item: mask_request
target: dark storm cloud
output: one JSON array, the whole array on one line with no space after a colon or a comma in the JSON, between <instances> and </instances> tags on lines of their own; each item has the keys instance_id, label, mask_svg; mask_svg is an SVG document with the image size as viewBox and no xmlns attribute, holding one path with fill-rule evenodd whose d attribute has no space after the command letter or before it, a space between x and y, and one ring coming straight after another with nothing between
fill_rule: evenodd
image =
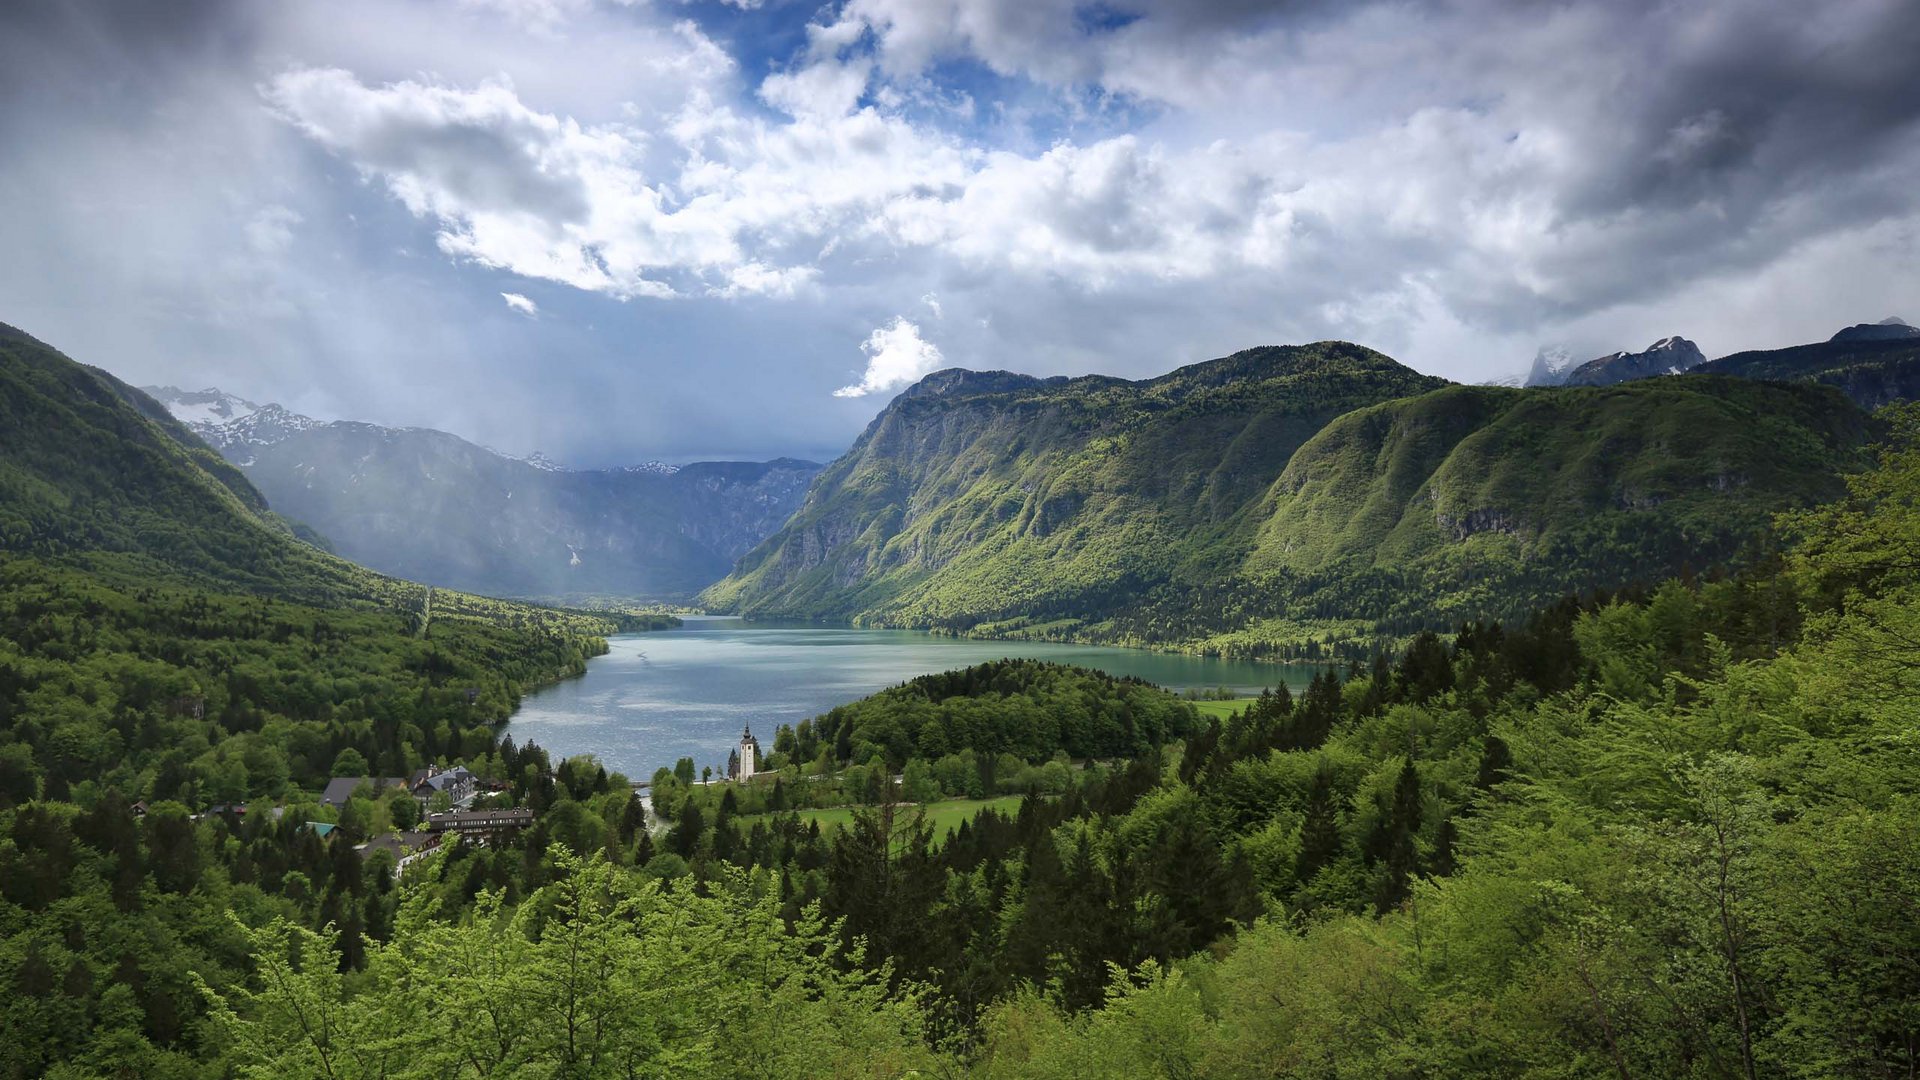
<instances>
[{"instance_id":1,"label":"dark storm cloud","mask_svg":"<svg viewBox=\"0 0 1920 1080\"><path fill-rule=\"evenodd\" d=\"M1384 348L1426 370L1470 380L1519 370L1544 339L1604 352L1680 331L1715 353L1824 337L1839 325L1899 313L1918 318L1920 6L1904 0L1840 0L1814 8L1751 0L1692 3L1336 3L1331 0L843 0L820 9L804 42L786 18L727 12L723 40L682 19L710 9L583 0L360 0L154 4L97 0L0 9L0 220L0 317L140 381L212 383L331 415L441 426L508 449L597 462L719 454L832 453L900 382L933 363L1140 375L1254 343L1342 336Z\"/></svg>"}]
</instances>

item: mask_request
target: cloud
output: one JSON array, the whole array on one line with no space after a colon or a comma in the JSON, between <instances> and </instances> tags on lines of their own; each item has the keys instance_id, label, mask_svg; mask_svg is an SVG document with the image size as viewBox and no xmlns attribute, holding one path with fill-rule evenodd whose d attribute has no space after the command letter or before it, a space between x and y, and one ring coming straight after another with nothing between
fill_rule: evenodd
<instances>
[{"instance_id":1,"label":"cloud","mask_svg":"<svg viewBox=\"0 0 1920 1080\"><path fill-rule=\"evenodd\" d=\"M538 304L522 294L507 292L501 292L501 297L510 309L529 318L537 317L539 312Z\"/></svg>"},{"instance_id":2,"label":"cloud","mask_svg":"<svg viewBox=\"0 0 1920 1080\"><path fill-rule=\"evenodd\" d=\"M944 360L937 346L922 339L918 325L898 315L887 326L876 328L860 346L869 359L861 382L834 390L834 397L855 398L903 387L939 369Z\"/></svg>"},{"instance_id":3,"label":"cloud","mask_svg":"<svg viewBox=\"0 0 1920 1080\"><path fill-rule=\"evenodd\" d=\"M301 214L285 206L276 205L263 208L250 219L246 227L247 238L254 249L265 256L285 251L291 244L293 239L293 227L304 220Z\"/></svg>"},{"instance_id":4,"label":"cloud","mask_svg":"<svg viewBox=\"0 0 1920 1080\"><path fill-rule=\"evenodd\" d=\"M1344 337L1381 348L1423 370L1471 381L1522 370L1544 340L1593 356L1680 331L1714 353L1824 338L1841 324L1902 313L1919 292L1920 9L1908 0L1833 0L1815 21L1773 0L1538 5L1527 0L1111 0L847 0L811 8L590 0L183 0L162 19L134 0L74 0L58 5L0 5L0 145L0 233L18 257L0 271L0 316L142 381L224 384L333 415L442 426L507 446L545 445L576 460L837 451L871 412L861 396L815 411L784 407L846 383L846 332L900 311L934 333L942 351L1035 372L1145 375L1254 344ZM576 288L565 319L487 319L497 289L562 301L505 275ZM527 384L527 354L569 356L567 368Z\"/></svg>"}]
</instances>

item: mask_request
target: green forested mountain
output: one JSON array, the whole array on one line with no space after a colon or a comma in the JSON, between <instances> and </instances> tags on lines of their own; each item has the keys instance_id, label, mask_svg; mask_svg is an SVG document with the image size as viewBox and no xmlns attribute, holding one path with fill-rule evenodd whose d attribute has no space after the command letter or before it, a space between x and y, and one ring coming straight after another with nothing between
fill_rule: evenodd
<instances>
[{"instance_id":1,"label":"green forested mountain","mask_svg":"<svg viewBox=\"0 0 1920 1080\"><path fill-rule=\"evenodd\" d=\"M292 530L269 514L264 500L236 470L170 418L156 402L104 372L76 364L23 332L0 326L0 550L43 557L107 552L130 560L155 560L178 572L278 589L302 586L327 563L293 540Z\"/></svg>"},{"instance_id":2,"label":"green forested mountain","mask_svg":"<svg viewBox=\"0 0 1920 1080\"><path fill-rule=\"evenodd\" d=\"M704 598L723 609L1009 635L1089 639L1244 654L1311 653L1328 641L1446 626L1462 618L1517 615L1571 588L1610 586L1723 563L1777 510L1832 495L1842 472L1859 466L1868 419L1832 392L1693 377L1598 388L1514 389L1447 386L1356 345L1325 344L1245 352L1138 384L1099 378L1053 380L944 371L903 394L815 484L800 512Z\"/></svg>"},{"instance_id":3,"label":"green forested mountain","mask_svg":"<svg viewBox=\"0 0 1920 1080\"><path fill-rule=\"evenodd\" d=\"M444 741L464 745L470 727L486 742L524 688L580 669L622 619L496 602L380 576L301 541L236 470L174 423L157 403L99 370L83 366L24 334L6 327L0 337L0 571L7 585L0 603L0 716L10 721L6 737L38 754L16 790L31 790L37 778L64 786L110 767L144 796L193 797L189 778L148 791L133 780L160 758L283 718L282 740L313 733L325 747L283 756L274 773L281 784L324 778L335 753L351 745L373 760L405 761L431 750L433 731L371 718L439 710L433 687L462 704ZM191 701L207 732L176 745L132 735L145 722L179 722L180 701ZM101 756L52 754L37 739L61 745L91 744Z\"/></svg>"},{"instance_id":4,"label":"green forested mountain","mask_svg":"<svg viewBox=\"0 0 1920 1080\"><path fill-rule=\"evenodd\" d=\"M1863 421L1830 390L1701 377L1549 393L1451 387L1363 406L1306 438L1258 494L1266 525L1290 498L1300 531L1256 530L1246 549L1279 562L1360 542L1416 566L1434 550L1404 493L1436 490L1434 515L1521 496L1570 520L1618 479L1685 531L1715 514L1832 493L1823 505L1774 519L1781 546L1734 576L1561 601L1515 623L1472 622L1248 702L1187 702L1140 683L1058 665L1008 660L914 680L776 733L760 775L735 785L656 777L657 829L621 776L494 737L520 688L581 666L609 622L435 592L372 575L290 538L237 479L210 472L108 381L28 339L5 347L8 522L0 558L0 988L0 1078L739 1076L1222 1077L1901 1077L1920 1061L1913 895L1920 889L1920 765L1912 736L1920 693L1920 413L1891 410L1874 466L1830 483L1811 464L1824 447L1854 447ZM392 855L355 846L420 811L408 793L363 788L335 809L311 794L329 776L392 775L460 759L533 819L523 832L448 842L400 879ZM1777 451L1772 464L1733 471L1734 425ZM1520 526L1480 517L1468 535L1512 543ZM1352 507L1318 499L1334 478L1366 494ZM955 826L935 831L936 813L990 795ZM1596 442L1617 452L1604 463L1559 451Z\"/></svg>"},{"instance_id":5,"label":"green forested mountain","mask_svg":"<svg viewBox=\"0 0 1920 1080\"><path fill-rule=\"evenodd\" d=\"M1753 379L1815 383L1835 387L1864 409L1872 410L1896 402L1920 400L1920 339L1911 334L1884 338L1863 337L1843 331L1830 341L1773 350L1750 351L1719 358L1699 367L1697 371ZM1890 327L1868 327L1885 331Z\"/></svg>"},{"instance_id":6,"label":"green forested mountain","mask_svg":"<svg viewBox=\"0 0 1920 1080\"><path fill-rule=\"evenodd\" d=\"M734 610L960 628L1020 616L1102 617L1128 606L1133 596L1168 582L1214 580L1243 558L1253 510L1296 448L1345 411L1444 386L1370 350L1340 342L1253 350L1138 383L1098 376L1067 380L953 370L932 375L888 405L846 455L821 474L795 517L704 596L709 603Z\"/></svg>"},{"instance_id":7,"label":"green forested mountain","mask_svg":"<svg viewBox=\"0 0 1920 1080\"><path fill-rule=\"evenodd\" d=\"M518 759L544 775L544 754L495 756L495 733L527 688L577 672L627 620L516 605L427 588L374 574L298 540L240 474L175 424L153 400L17 331L0 327L0 984L12 990L0 1021L0 1077L38 1076L69 1058L91 1055L109 1075L204 1076L211 1045L199 980L225 987L240 975L245 946L225 912L286 913L309 925L365 926L385 909L349 844L364 838L370 809L332 851L304 824L318 815L309 795L334 774L403 776L427 764L464 760L505 780ZM251 819L268 834L236 860L226 817L197 817L211 805L293 803L291 814ZM75 829L99 854L76 851Z\"/></svg>"},{"instance_id":8,"label":"green forested mountain","mask_svg":"<svg viewBox=\"0 0 1920 1080\"><path fill-rule=\"evenodd\" d=\"M1764 532L1773 512L1828 499L1840 489L1840 473L1862 465L1869 419L1830 391L1804 386L1768 386L1724 378L1680 377L1601 388L1520 389L1458 386L1353 412L1329 425L1293 457L1258 510L1260 526L1239 577L1318 614L1365 613L1401 633L1537 609L1565 592L1604 588L1720 565Z\"/></svg>"}]
</instances>

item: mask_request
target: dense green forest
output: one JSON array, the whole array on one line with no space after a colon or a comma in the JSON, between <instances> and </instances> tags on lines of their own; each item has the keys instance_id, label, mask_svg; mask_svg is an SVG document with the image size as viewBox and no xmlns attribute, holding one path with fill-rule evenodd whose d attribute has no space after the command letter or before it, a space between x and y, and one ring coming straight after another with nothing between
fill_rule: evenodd
<instances>
[{"instance_id":1,"label":"dense green forest","mask_svg":"<svg viewBox=\"0 0 1920 1080\"><path fill-rule=\"evenodd\" d=\"M1907 411L1878 469L1852 480L1840 501L1782 520L1792 544L1781 564L1722 581L1666 584L1646 595L1561 603L1518 627L1466 626L1452 642L1423 636L1399 656L1321 678L1298 700L1268 694L1235 719L1118 768L1092 767L1062 796L1030 798L1014 818L985 817L936 843L908 808L884 802L828 842L809 829L719 861L713 824L669 835L665 864L707 863L705 894L746 910L776 901L803 941L833 938L794 901L811 895L896 992L858 1007L862 1023L824 1031L820 1058L777 1063L772 1039L752 1066L801 1074L846 1072L847 1041L882 1073L897 1074L926 1038L958 1069L994 1076L1906 1076L1920 1063L1919 797L1913 736L1920 632L1920 414ZM641 875L588 877L605 912L568 924L616 976L592 988L634 1003L658 989L653 936L629 934L618 903L648 912L656 886ZM401 931L368 984L308 999L347 1018L384 1016L416 1002L436 1024L452 1022L450 1008L414 997L405 959L439 934L503 934L498 918L475 929ZM523 1048L529 1059L615 1076L602 1058L660 1038L649 1011L604 997L579 1002L607 1022L582 1043ZM314 1040L284 1026L234 1020L264 1062L311 1061ZM817 1005L837 1008L854 991L795 960L759 968L764 987L818 979ZM717 973L729 952L679 937ZM736 1049L693 1071L737 1069ZM286 1005L288 992L270 989L250 1006ZM991 680L958 675L990 698ZM547 905L574 902L548 885Z\"/></svg>"},{"instance_id":2,"label":"dense green forest","mask_svg":"<svg viewBox=\"0 0 1920 1080\"><path fill-rule=\"evenodd\" d=\"M1465 620L1519 619L1567 592L1652 584L1664 578L1732 566L1775 512L1833 498L1843 475L1862 467L1873 422L1806 364L1729 369L1735 375L1667 377L1602 388L1523 389L1445 385L1358 345L1330 343L1248 351L1137 383L1097 377L1041 380L1001 373L941 372L899 396L842 459L823 472L796 516L704 596L717 610L828 619L991 637L1104 643L1276 659L1365 659L1382 639L1399 647L1423 630L1447 631Z\"/></svg>"},{"instance_id":3,"label":"dense green forest","mask_svg":"<svg viewBox=\"0 0 1920 1080\"><path fill-rule=\"evenodd\" d=\"M1644 594L1564 601L1513 627L1476 623L1281 694L1124 761L1075 760L1070 785L936 838L890 783L850 827L828 834L775 812L748 828L699 812L655 838L616 779L572 761L546 771L508 743L499 772L525 778L517 794L542 806L541 826L515 844L454 845L402 881L297 827L152 809L136 823L114 790L85 803L33 800L2 811L6 1004L10 1073L197 1075L212 1067L257 1076L637 1075L1334 1076L1906 1076L1920 1063L1919 795L1913 735L1920 632L1920 413L1893 415L1893 443L1833 504L1783 518L1780 562L1720 581L1672 582ZM961 672L862 702L811 728L827 757L893 767L885 738L839 741L958 699L1017 709L1065 684L1107 705L1132 695L1175 713L1191 706L1035 664ZM722 804L759 784L702 789Z\"/></svg>"},{"instance_id":4,"label":"dense green forest","mask_svg":"<svg viewBox=\"0 0 1920 1080\"><path fill-rule=\"evenodd\" d=\"M290 915L308 925L375 926L383 909L351 845L417 812L412 797L370 792L340 808L320 807L314 792L333 775L405 776L420 767L464 761L522 806L552 802L555 781L544 753L495 745L496 732L528 688L582 671L609 633L671 621L650 611L610 614L535 608L423 587L375 575L301 541L241 477L142 394L13 330L0 328L0 738L0 963L16 991L0 1024L0 1076L35 1076L76 1055L101 1055L118 1075L202 1075L212 1059L197 973L220 984L244 967L245 951L223 912ZM57 959L61 1002L42 1001L41 980ZM612 788L596 768L580 797ZM338 827L339 840L325 843L313 822Z\"/></svg>"}]
</instances>

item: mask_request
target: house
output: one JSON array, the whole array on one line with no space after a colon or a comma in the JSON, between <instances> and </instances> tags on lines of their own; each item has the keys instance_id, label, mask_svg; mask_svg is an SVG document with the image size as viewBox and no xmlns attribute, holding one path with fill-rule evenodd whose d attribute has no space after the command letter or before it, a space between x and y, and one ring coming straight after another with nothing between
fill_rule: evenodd
<instances>
[{"instance_id":1,"label":"house","mask_svg":"<svg viewBox=\"0 0 1920 1080\"><path fill-rule=\"evenodd\" d=\"M375 838L355 847L363 860L370 859L377 851L387 851L394 856L396 876L403 873L411 866L424 859L437 849L442 838L440 834L426 831L415 831L400 833L390 833Z\"/></svg>"},{"instance_id":2,"label":"house","mask_svg":"<svg viewBox=\"0 0 1920 1080\"><path fill-rule=\"evenodd\" d=\"M321 802L325 805L336 808L343 807L363 784L371 785L377 793L391 787L406 787L410 786L405 778L373 778L372 777L340 777L329 780L321 795Z\"/></svg>"},{"instance_id":3,"label":"house","mask_svg":"<svg viewBox=\"0 0 1920 1080\"><path fill-rule=\"evenodd\" d=\"M481 835L511 829L525 828L534 821L534 812L527 807L503 810L476 810L429 814L426 827L433 832L455 832L465 835Z\"/></svg>"},{"instance_id":4,"label":"house","mask_svg":"<svg viewBox=\"0 0 1920 1080\"><path fill-rule=\"evenodd\" d=\"M472 773L461 765L442 771L433 765L415 772L408 780L408 789L423 805L429 802L435 794L445 793L453 804L458 805L470 799L474 793L476 779Z\"/></svg>"},{"instance_id":5,"label":"house","mask_svg":"<svg viewBox=\"0 0 1920 1080\"><path fill-rule=\"evenodd\" d=\"M304 825L325 840L338 826L332 823L315 821L307 821Z\"/></svg>"}]
</instances>

